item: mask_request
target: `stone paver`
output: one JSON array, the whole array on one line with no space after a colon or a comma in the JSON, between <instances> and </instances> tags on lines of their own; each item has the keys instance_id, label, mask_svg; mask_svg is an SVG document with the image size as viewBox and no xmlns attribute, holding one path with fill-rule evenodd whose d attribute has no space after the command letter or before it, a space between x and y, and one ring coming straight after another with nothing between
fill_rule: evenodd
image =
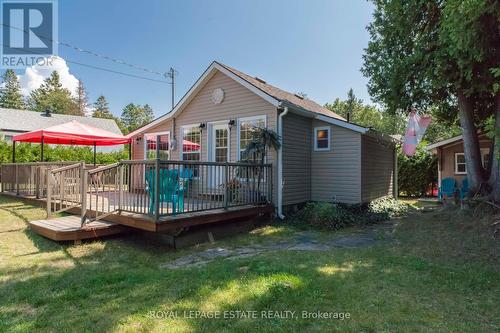
<instances>
[{"instance_id":1,"label":"stone paver","mask_svg":"<svg viewBox=\"0 0 500 333\"><path fill-rule=\"evenodd\" d=\"M333 248L362 248L395 241L392 237L392 233L396 224L392 222L387 222L365 227L361 230L355 231L348 235L327 240L320 239L318 232L310 231L299 231L287 241L282 241L274 243L260 244L249 246L230 249L226 248L213 248L205 250L195 254L186 255L166 264L161 265L160 268L171 269L198 267L205 265L217 259L234 260L251 257L265 252L280 251L327 251ZM334 232L331 236L336 237Z\"/></svg>"}]
</instances>

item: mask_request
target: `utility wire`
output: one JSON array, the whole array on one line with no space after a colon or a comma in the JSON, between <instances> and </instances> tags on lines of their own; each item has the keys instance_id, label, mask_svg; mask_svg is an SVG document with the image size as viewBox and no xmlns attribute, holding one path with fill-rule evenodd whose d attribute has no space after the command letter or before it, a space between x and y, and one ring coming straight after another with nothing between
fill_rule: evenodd
<instances>
[{"instance_id":1,"label":"utility wire","mask_svg":"<svg viewBox=\"0 0 500 333\"><path fill-rule=\"evenodd\" d=\"M69 63L94 69L100 70L116 74L122 75L139 79L147 80L160 83L166 84L170 84L172 83L167 81L156 79L150 78L133 74L101 67L87 64L79 62L66 59L63 60ZM27 52L32 54L39 55L39 54L35 52L27 51ZM7 46L9 45L4 44L1 45L9 47Z\"/></svg>"},{"instance_id":2,"label":"utility wire","mask_svg":"<svg viewBox=\"0 0 500 333\"><path fill-rule=\"evenodd\" d=\"M104 55L85 49L67 43L54 40L46 36L41 35L37 35L37 36L60 45L64 46L83 53L86 53L93 56L111 61L115 63L123 65L139 70L152 74L159 75L167 78L169 74L156 71L137 65L126 62L120 59L115 58ZM28 31L24 29L6 24L5 23L1 23L2 26L8 27L28 34Z\"/></svg>"}]
</instances>

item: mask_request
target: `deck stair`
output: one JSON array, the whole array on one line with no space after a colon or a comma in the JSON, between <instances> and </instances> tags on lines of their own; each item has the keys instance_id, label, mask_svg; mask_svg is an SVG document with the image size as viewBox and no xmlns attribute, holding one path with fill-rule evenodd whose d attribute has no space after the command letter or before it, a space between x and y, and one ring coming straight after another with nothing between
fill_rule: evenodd
<instances>
[{"instance_id":1,"label":"deck stair","mask_svg":"<svg viewBox=\"0 0 500 333\"><path fill-rule=\"evenodd\" d=\"M82 228L81 223L81 217L74 215L68 215L70 216L54 217L49 219L39 220L29 222L29 226L34 232L52 240L59 241L73 241L78 242L85 239L93 239L125 232L131 230L125 226L115 223L103 220L95 221L85 224Z\"/></svg>"}]
</instances>

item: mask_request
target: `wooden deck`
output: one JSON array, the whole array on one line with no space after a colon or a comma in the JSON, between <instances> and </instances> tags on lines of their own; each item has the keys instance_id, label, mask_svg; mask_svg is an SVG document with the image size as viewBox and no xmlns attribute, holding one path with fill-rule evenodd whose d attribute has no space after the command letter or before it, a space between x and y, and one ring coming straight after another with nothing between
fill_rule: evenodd
<instances>
[{"instance_id":1,"label":"wooden deck","mask_svg":"<svg viewBox=\"0 0 500 333\"><path fill-rule=\"evenodd\" d=\"M119 224L107 221L96 221L86 224L82 229L79 216L72 215L72 216L59 217L46 220L29 221L29 226L34 232L52 240L59 241L77 241L85 239L90 239L103 237L126 232L131 229Z\"/></svg>"}]
</instances>

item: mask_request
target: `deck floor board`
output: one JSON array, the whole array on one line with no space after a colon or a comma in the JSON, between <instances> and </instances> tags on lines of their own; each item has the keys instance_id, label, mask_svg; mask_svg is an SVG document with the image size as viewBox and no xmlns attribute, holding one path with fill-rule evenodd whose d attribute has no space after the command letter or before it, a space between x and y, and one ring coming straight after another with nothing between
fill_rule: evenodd
<instances>
[{"instance_id":1,"label":"deck floor board","mask_svg":"<svg viewBox=\"0 0 500 333\"><path fill-rule=\"evenodd\" d=\"M60 241L75 241L85 239L97 238L125 232L128 228L113 222L105 221L95 221L87 224L82 227L80 217L75 215L67 216L41 220L33 221L29 222L31 229L36 233L53 240Z\"/></svg>"}]
</instances>

